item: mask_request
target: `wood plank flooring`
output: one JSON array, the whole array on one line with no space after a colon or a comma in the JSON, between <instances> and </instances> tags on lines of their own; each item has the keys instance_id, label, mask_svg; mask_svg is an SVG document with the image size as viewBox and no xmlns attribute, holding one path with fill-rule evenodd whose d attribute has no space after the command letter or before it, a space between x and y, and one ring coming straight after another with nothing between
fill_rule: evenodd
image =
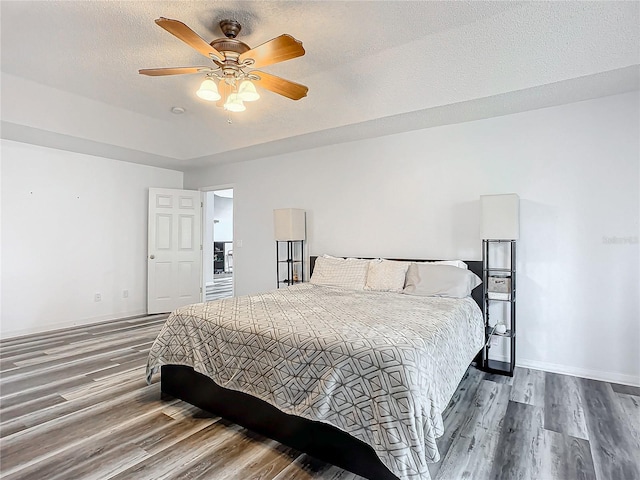
<instances>
[{"instance_id":1,"label":"wood plank flooring","mask_svg":"<svg viewBox=\"0 0 640 480\"><path fill-rule=\"evenodd\" d=\"M0 341L0 477L7 480L80 479L162 479L363 480L358 476L315 459L175 399L161 399L158 376L147 386L144 376L147 352L167 316L147 316ZM489 375L470 367L444 414L445 434L437 441L443 459L429 469L434 480L484 479L587 480L640 480L640 388L518 368L514 378Z\"/></svg>"},{"instance_id":2,"label":"wood plank flooring","mask_svg":"<svg viewBox=\"0 0 640 480\"><path fill-rule=\"evenodd\" d=\"M206 285L205 290L205 299L207 302L229 297L233 296L233 273L214 274L213 284Z\"/></svg>"}]
</instances>

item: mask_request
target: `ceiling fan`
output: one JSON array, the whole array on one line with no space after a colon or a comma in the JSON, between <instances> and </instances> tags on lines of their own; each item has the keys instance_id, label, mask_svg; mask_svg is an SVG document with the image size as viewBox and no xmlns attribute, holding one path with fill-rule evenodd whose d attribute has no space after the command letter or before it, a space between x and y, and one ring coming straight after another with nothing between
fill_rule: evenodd
<instances>
[{"instance_id":1,"label":"ceiling fan","mask_svg":"<svg viewBox=\"0 0 640 480\"><path fill-rule=\"evenodd\" d=\"M227 111L236 112L245 110L244 102L257 100L260 96L256 90L255 85L294 100L299 100L307 95L308 90L306 86L254 69L285 61L304 55L305 51L301 42L289 35L283 34L252 49L246 44L236 39L242 27L236 20L221 20L219 25L226 38L215 39L209 44L186 25L179 21L162 17L155 20L155 23L212 61L214 66L177 67L146 69L139 70L140 75L159 76L204 73L206 77L196 94L201 98L215 102Z\"/></svg>"}]
</instances>

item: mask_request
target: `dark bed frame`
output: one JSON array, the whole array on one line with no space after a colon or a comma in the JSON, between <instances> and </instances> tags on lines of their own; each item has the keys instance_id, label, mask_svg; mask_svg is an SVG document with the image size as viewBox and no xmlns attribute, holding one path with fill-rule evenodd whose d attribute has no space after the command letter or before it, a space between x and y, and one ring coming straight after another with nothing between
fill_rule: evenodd
<instances>
[{"instance_id":1,"label":"dark bed frame","mask_svg":"<svg viewBox=\"0 0 640 480\"><path fill-rule=\"evenodd\" d=\"M363 442L330 425L287 414L267 403L248 394L223 388L206 376L194 371L191 367L176 365L163 365L161 371L161 389L163 394L178 398L207 411L322 460L372 480L398 480L379 459L372 448ZM471 271L482 278L482 261L465 261ZM482 310L482 290L479 286L471 294ZM316 256L311 256L310 261L310 272L313 272ZM401 259L405 261L426 261Z\"/></svg>"}]
</instances>

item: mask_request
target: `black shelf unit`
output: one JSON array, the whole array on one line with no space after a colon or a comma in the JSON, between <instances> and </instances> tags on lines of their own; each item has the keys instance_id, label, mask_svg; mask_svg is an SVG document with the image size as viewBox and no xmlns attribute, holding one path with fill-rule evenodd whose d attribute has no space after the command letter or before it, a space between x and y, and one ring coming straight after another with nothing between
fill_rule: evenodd
<instances>
[{"instance_id":1,"label":"black shelf unit","mask_svg":"<svg viewBox=\"0 0 640 480\"><path fill-rule=\"evenodd\" d=\"M483 290L485 330L485 345L482 351L482 369L490 373L513 376L515 367L516 347L516 240L483 240ZM508 303L509 319L503 322L507 328L506 332L502 333L495 332L495 325L490 327L490 305L494 302ZM491 245L507 244L509 251L509 268L503 267L496 268L490 266ZM509 343L509 357L507 362L488 358L491 346L491 340L495 337L504 337ZM505 291L500 292L490 291L490 279L505 279L507 287Z\"/></svg>"},{"instance_id":2,"label":"black shelf unit","mask_svg":"<svg viewBox=\"0 0 640 480\"><path fill-rule=\"evenodd\" d=\"M304 263L303 259L304 245L304 240L298 240L294 241L276 241L277 279L277 285L279 289L282 286L290 286L298 283L302 283L304 278Z\"/></svg>"},{"instance_id":3,"label":"black shelf unit","mask_svg":"<svg viewBox=\"0 0 640 480\"><path fill-rule=\"evenodd\" d=\"M223 273L225 270L225 249L224 242L214 242L213 260L213 264L214 274L219 273Z\"/></svg>"},{"instance_id":4,"label":"black shelf unit","mask_svg":"<svg viewBox=\"0 0 640 480\"><path fill-rule=\"evenodd\" d=\"M232 263L230 262L232 254L232 246L233 242L223 241L213 242L213 266L214 274L231 273L232 271Z\"/></svg>"}]
</instances>

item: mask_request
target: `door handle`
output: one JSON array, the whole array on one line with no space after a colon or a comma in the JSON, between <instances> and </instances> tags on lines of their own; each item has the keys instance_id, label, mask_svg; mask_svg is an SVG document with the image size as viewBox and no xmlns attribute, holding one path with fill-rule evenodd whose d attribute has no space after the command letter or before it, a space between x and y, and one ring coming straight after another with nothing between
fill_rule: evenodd
<instances>
[{"instance_id":1,"label":"door handle","mask_svg":"<svg viewBox=\"0 0 640 480\"><path fill-rule=\"evenodd\" d=\"M152 254L152 256L151 254L149 258L151 259L155 259L155 255Z\"/></svg>"}]
</instances>

